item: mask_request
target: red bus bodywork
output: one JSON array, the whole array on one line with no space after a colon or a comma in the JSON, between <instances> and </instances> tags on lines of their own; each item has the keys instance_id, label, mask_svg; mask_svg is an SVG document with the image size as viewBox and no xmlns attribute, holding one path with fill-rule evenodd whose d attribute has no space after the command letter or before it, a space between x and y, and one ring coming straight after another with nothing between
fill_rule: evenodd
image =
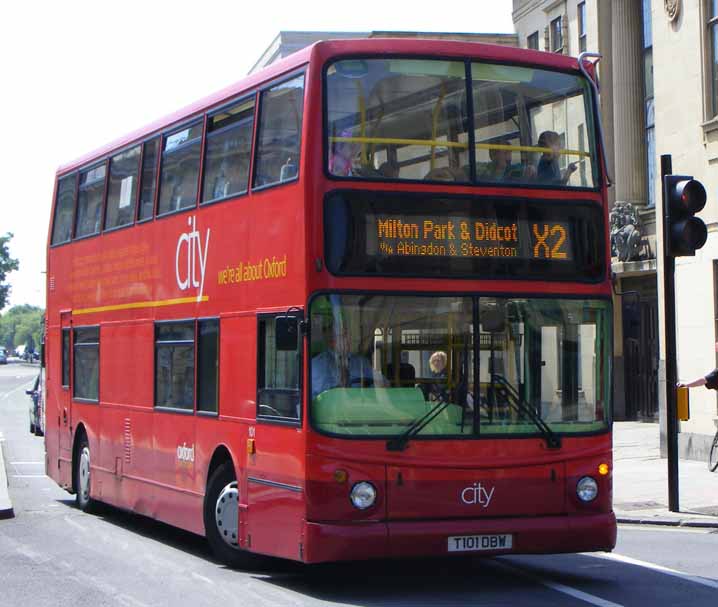
<instances>
[{"instance_id":1,"label":"red bus bodywork","mask_svg":"<svg viewBox=\"0 0 718 607\"><path fill-rule=\"evenodd\" d=\"M612 466L610 426L599 435L566 437L560 450L549 450L542 438L461 440L413 440L404 452L389 452L383 440L341 439L320 434L310 427L306 393L299 427L257 421L257 315L296 307L304 310L312 293L323 290L506 294L514 293L610 299L609 275L598 284L332 276L323 265L323 196L336 187L387 190L387 183L336 183L323 171L322 68L329 59L352 54L459 57L578 71L576 59L520 49L465 43L401 40L361 40L319 43L243 81L59 169L59 178L240 96L255 93L286 76L303 71L306 76L299 180L210 205L202 206L58 246L48 244L46 473L68 491L74 491L73 468L79 430L86 434L93 457L91 495L95 499L204 535L203 510L208 475L221 461L232 461L239 484L239 544L246 550L310 563L335 560L447 554L447 537L513 533L513 553L534 553L612 550L617 532L611 499ZM219 412L217 416L154 410L154 323L164 319L220 318ZM99 403L73 401L71 387L62 387L62 328L100 325ZM408 183L390 185L397 192L507 195L506 188ZM196 287L180 290L178 258L189 259L207 242L202 292ZM378 489L377 503L367 511L355 510L348 497L349 487L357 480L370 480ZM494 487L491 508L465 508L456 496L476 483ZM599 498L587 504L576 498L576 481L589 474L599 480ZM555 191L551 198L592 200L606 208L605 185L593 192ZM547 191L521 188L520 197L547 198ZM609 465L609 474L598 477L595 472L601 463ZM178 447L191 447L191 456L178 457ZM241 278L228 281L223 271L232 269ZM347 471L346 480L337 481L336 469Z\"/></svg>"}]
</instances>

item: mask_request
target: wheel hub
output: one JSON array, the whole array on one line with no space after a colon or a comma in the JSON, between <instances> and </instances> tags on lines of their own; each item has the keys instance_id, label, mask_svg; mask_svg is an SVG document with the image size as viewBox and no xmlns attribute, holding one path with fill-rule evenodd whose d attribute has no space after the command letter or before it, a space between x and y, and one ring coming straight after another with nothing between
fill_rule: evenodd
<instances>
[{"instance_id":1,"label":"wheel hub","mask_svg":"<svg viewBox=\"0 0 718 607\"><path fill-rule=\"evenodd\" d=\"M83 501L87 501L89 498L90 484L90 457L89 448L83 448L80 456L79 477L79 490Z\"/></svg>"},{"instance_id":2,"label":"wheel hub","mask_svg":"<svg viewBox=\"0 0 718 607\"><path fill-rule=\"evenodd\" d=\"M218 531L220 536L226 543L234 548L238 548L238 502L239 498L238 485L236 481L226 485L220 493L217 500L215 511L215 518Z\"/></svg>"}]
</instances>

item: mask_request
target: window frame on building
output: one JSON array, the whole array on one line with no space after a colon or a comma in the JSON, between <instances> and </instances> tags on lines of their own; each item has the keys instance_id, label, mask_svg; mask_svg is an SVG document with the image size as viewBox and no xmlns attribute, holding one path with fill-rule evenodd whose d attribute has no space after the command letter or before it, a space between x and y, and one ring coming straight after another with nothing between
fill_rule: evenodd
<instances>
[{"instance_id":1,"label":"window frame on building","mask_svg":"<svg viewBox=\"0 0 718 607\"><path fill-rule=\"evenodd\" d=\"M526 43L526 48L534 50L539 50L539 32L538 30L527 36Z\"/></svg>"},{"instance_id":2,"label":"window frame on building","mask_svg":"<svg viewBox=\"0 0 718 607\"><path fill-rule=\"evenodd\" d=\"M551 20L549 24L549 43L551 52L563 54L564 49L563 22L563 15L559 15L559 16Z\"/></svg>"},{"instance_id":3,"label":"window frame on building","mask_svg":"<svg viewBox=\"0 0 718 607\"><path fill-rule=\"evenodd\" d=\"M579 53L585 52L587 49L586 17L586 2L582 1L577 6L578 37L578 49Z\"/></svg>"}]
</instances>

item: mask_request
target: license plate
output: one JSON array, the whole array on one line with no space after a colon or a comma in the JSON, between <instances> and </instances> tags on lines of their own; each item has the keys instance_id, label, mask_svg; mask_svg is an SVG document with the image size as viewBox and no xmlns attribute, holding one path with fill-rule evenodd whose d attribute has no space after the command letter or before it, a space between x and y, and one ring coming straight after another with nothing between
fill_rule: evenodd
<instances>
[{"instance_id":1,"label":"license plate","mask_svg":"<svg viewBox=\"0 0 718 607\"><path fill-rule=\"evenodd\" d=\"M458 536L450 536L448 539L448 552L454 552L481 551L488 551L512 549L513 541L513 536L510 534L501 534L499 535L480 535Z\"/></svg>"}]
</instances>

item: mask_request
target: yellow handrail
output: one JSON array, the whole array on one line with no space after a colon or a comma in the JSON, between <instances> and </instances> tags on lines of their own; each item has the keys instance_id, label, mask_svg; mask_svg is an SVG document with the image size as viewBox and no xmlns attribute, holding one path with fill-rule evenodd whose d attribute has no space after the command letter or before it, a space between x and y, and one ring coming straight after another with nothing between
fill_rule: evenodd
<instances>
[{"instance_id":1,"label":"yellow handrail","mask_svg":"<svg viewBox=\"0 0 718 607\"><path fill-rule=\"evenodd\" d=\"M376 144L399 145L417 145L435 147L443 147L463 149L467 149L469 144L458 142L453 142L437 140L410 139L400 138L366 137L343 137L335 136L329 138L330 142L343 142L363 144L371 143ZM488 144L478 143L474 145L478 149L488 149L507 150L521 152L553 152L552 148L533 146L518 146L502 144ZM590 157L590 152L578 150L562 149L557 151L561 155L570 155L584 157Z\"/></svg>"}]
</instances>

